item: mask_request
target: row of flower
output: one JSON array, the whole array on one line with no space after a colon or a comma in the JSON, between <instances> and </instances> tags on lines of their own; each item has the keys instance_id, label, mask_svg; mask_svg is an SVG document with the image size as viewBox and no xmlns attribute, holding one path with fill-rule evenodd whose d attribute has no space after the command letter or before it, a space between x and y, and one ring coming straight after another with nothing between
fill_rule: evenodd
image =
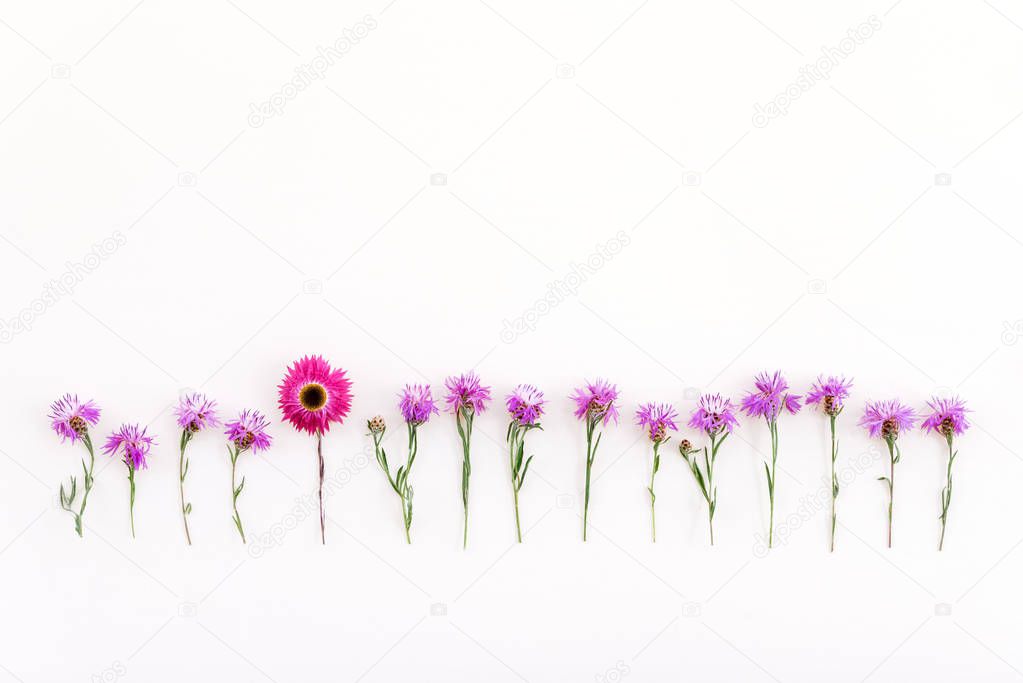
<instances>
[{"instance_id":1,"label":"row of flower","mask_svg":"<svg viewBox=\"0 0 1023 683\"><path fill-rule=\"evenodd\" d=\"M714 472L719 451L738 424L738 412L765 421L771 441L770 460L763 462L769 503L768 548L773 546L774 511L780 416L799 412L804 404L816 407L829 422L832 490L830 550L834 551L838 495L836 422L844 410L853 382L843 377L819 377L804 397L791 392L781 372L756 375L753 387L737 405L719 394L702 394L687 424L707 440L701 446L682 438L677 446L708 506L709 543L714 544L713 522L718 503ZM283 420L315 438L318 465L321 541L325 543L323 436L333 424L342 424L352 409L352 386L344 370L332 368L321 356L304 357L290 366L278 390ZM179 477L180 507L186 540L191 545L189 522L192 506L186 499L185 482L189 466L187 447L200 432L223 426L231 465L233 520L243 542L246 536L237 503L246 479L237 480L237 463L242 453L267 450L272 444L268 419L257 410L244 410L234 419L221 423L215 401L195 392L182 398L175 411L180 433ZM408 434L404 462L393 470L383 444L387 425L380 415L367 420L377 460L400 504L405 540L411 544L414 490L410 478L418 450L418 429L440 412L429 385L406 385L398 404ZM51 405L51 425L63 441L85 444L89 458L82 461L83 477L81 491L76 476L60 488L60 505L73 516L75 530L81 537L87 500L94 483L95 452L89 429L99 424L100 408L92 401L68 394ZM547 402L542 391L523 383L506 396L505 404L509 417L507 440L517 539L522 540L518 496L534 456L525 457L525 438L531 430L540 429ZM463 548L468 544L472 430L475 417L488 409L492 388L483 385L474 372L446 379L446 408L454 417L462 448ZM616 385L599 379L574 390L575 415L585 426L586 453L582 537L587 538L591 475L604 427L619 420L619 392ZM898 436L914 428L921 417L897 399L867 403L859 424L887 445L891 469L881 478L888 491L888 544L891 548L895 468L901 457ZM952 490L952 467L957 454L953 443L969 426L963 400L936 397L928 402L929 412L921 421L921 427L944 438L948 449L946 483L940 494L940 539L937 549L942 550ZM145 467L156 438L137 425L125 424L105 438L102 453L123 458L129 483L129 520L134 538L135 474ZM652 444L653 456L649 487L652 537L656 541L656 475L660 466L660 449L678 429L679 415L669 403L645 403L636 410L636 421Z\"/></svg>"}]
</instances>

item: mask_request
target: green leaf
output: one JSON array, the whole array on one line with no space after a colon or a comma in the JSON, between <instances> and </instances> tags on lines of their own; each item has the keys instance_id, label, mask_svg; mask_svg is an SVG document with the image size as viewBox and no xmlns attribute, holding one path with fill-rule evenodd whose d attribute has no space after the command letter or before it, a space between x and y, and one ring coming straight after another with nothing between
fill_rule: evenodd
<instances>
[{"instance_id":1,"label":"green leaf","mask_svg":"<svg viewBox=\"0 0 1023 683\"><path fill-rule=\"evenodd\" d=\"M521 487L530 464L534 456L531 455L526 461L524 466L519 477L519 482L517 488L521 489Z\"/></svg>"},{"instance_id":2,"label":"green leaf","mask_svg":"<svg viewBox=\"0 0 1023 683\"><path fill-rule=\"evenodd\" d=\"M192 509L192 504L189 502L185 507L183 512L187 515L191 513Z\"/></svg>"}]
</instances>

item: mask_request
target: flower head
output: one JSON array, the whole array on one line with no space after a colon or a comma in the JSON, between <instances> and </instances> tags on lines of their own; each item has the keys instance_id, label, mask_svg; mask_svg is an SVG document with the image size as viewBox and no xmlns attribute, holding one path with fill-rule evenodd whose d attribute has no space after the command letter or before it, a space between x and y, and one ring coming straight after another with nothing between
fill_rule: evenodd
<instances>
[{"instance_id":1,"label":"flower head","mask_svg":"<svg viewBox=\"0 0 1023 683\"><path fill-rule=\"evenodd\" d=\"M844 401L848 396L853 383L851 379L847 379L843 376L829 376L825 379L820 375L805 397L805 403L819 405L820 409L828 416L837 416L844 407Z\"/></svg>"},{"instance_id":2,"label":"flower head","mask_svg":"<svg viewBox=\"0 0 1023 683\"><path fill-rule=\"evenodd\" d=\"M532 385L526 384L519 384L506 398L506 407L512 418L522 426L537 424L544 411L545 400L543 392Z\"/></svg>"},{"instance_id":3,"label":"flower head","mask_svg":"<svg viewBox=\"0 0 1023 683\"><path fill-rule=\"evenodd\" d=\"M216 414L216 401L207 399L205 395L200 393L191 393L181 399L178 406L174 410L177 420L177 424L183 429L193 434L198 432L207 427L213 427L220 426L220 422Z\"/></svg>"},{"instance_id":4,"label":"flower head","mask_svg":"<svg viewBox=\"0 0 1023 683\"><path fill-rule=\"evenodd\" d=\"M279 387L279 405L285 419L291 422L295 428L313 434L329 431L331 422L341 424L350 411L352 402L351 383L342 369L332 369L328 362L318 355L304 357L291 365Z\"/></svg>"},{"instance_id":5,"label":"flower head","mask_svg":"<svg viewBox=\"0 0 1023 683\"><path fill-rule=\"evenodd\" d=\"M708 434L715 434L723 430L730 433L734 427L738 426L738 421L735 415L736 406L728 399L724 398L719 394L705 394L700 396L697 407L692 413L688 423L691 428L701 430Z\"/></svg>"},{"instance_id":6,"label":"flower head","mask_svg":"<svg viewBox=\"0 0 1023 683\"><path fill-rule=\"evenodd\" d=\"M612 418L617 424L619 415L617 407L614 402L618 397L619 392L617 386L599 378L594 382L586 382L584 387L577 388L570 398L576 403L575 416L581 420L602 420L605 427Z\"/></svg>"},{"instance_id":7,"label":"flower head","mask_svg":"<svg viewBox=\"0 0 1023 683\"><path fill-rule=\"evenodd\" d=\"M928 402L931 412L921 423L921 427L949 438L960 435L970 426L965 414L970 411L966 406L964 401L958 397L948 398L933 397Z\"/></svg>"},{"instance_id":8,"label":"flower head","mask_svg":"<svg viewBox=\"0 0 1023 683\"><path fill-rule=\"evenodd\" d=\"M682 439L679 443L678 447L680 454L683 458L688 458L688 455L696 451L697 450L693 445L688 439Z\"/></svg>"},{"instance_id":9,"label":"flower head","mask_svg":"<svg viewBox=\"0 0 1023 683\"><path fill-rule=\"evenodd\" d=\"M377 415L367 421L367 427L372 434L379 434L384 432L386 428L386 423L383 417L379 415Z\"/></svg>"},{"instance_id":10,"label":"flower head","mask_svg":"<svg viewBox=\"0 0 1023 683\"><path fill-rule=\"evenodd\" d=\"M399 407L405 421L415 426L421 425L427 422L432 414L440 414L432 395L430 385L406 385L401 397Z\"/></svg>"},{"instance_id":11,"label":"flower head","mask_svg":"<svg viewBox=\"0 0 1023 683\"><path fill-rule=\"evenodd\" d=\"M251 449L255 451L263 451L268 449L272 442L272 437L265 432L270 423L263 414L257 410L242 410L237 419L229 421L225 424L225 434L230 442L241 452Z\"/></svg>"},{"instance_id":12,"label":"flower head","mask_svg":"<svg viewBox=\"0 0 1023 683\"><path fill-rule=\"evenodd\" d=\"M74 442L85 437L88 433L89 426L95 426L98 422L101 410L92 400L80 401L76 395L67 394L51 404L49 417L52 423L52 428L61 438L62 442L68 440Z\"/></svg>"},{"instance_id":13,"label":"flower head","mask_svg":"<svg viewBox=\"0 0 1023 683\"><path fill-rule=\"evenodd\" d=\"M661 404L647 403L640 406L636 412L636 420L638 425L646 428L650 440L657 443L667 440L667 430L678 431L675 421L679 416L674 407L668 404Z\"/></svg>"},{"instance_id":14,"label":"flower head","mask_svg":"<svg viewBox=\"0 0 1023 683\"><path fill-rule=\"evenodd\" d=\"M123 452L124 462L134 470L147 469L147 457L152 446L155 442L155 437L147 435L145 427L140 430L137 425L123 424L119 429L108 436L103 447L104 455L113 456L120 448Z\"/></svg>"},{"instance_id":15,"label":"flower head","mask_svg":"<svg viewBox=\"0 0 1023 683\"><path fill-rule=\"evenodd\" d=\"M801 409L800 396L787 393L789 386L779 370L770 375L761 372L754 379L755 391L750 392L742 399L741 408L746 414L752 417L763 417L769 421L775 420L783 409L792 414L796 413Z\"/></svg>"},{"instance_id":16,"label":"flower head","mask_svg":"<svg viewBox=\"0 0 1023 683\"><path fill-rule=\"evenodd\" d=\"M475 372L471 372L461 375L448 377L445 381L445 386L448 391L445 400L451 412L456 412L460 410L475 414L484 412L488 403L491 399L490 392L490 387L482 386L479 378Z\"/></svg>"},{"instance_id":17,"label":"flower head","mask_svg":"<svg viewBox=\"0 0 1023 683\"><path fill-rule=\"evenodd\" d=\"M900 432L912 430L917 417L913 409L904 405L899 400L886 400L888 401L868 402L863 416L859 422L860 425L868 429L871 438L881 437L885 439L893 441L898 438Z\"/></svg>"}]
</instances>

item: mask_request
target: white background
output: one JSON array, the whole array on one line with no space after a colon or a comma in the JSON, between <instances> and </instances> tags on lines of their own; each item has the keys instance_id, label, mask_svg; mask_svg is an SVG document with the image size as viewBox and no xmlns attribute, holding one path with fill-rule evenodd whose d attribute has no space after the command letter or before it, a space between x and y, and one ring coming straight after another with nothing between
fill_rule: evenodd
<instances>
[{"instance_id":1,"label":"white background","mask_svg":"<svg viewBox=\"0 0 1023 683\"><path fill-rule=\"evenodd\" d=\"M256 0L104 2L0 4L0 313L5 321L0 429L0 581L4 587L0 680L543 681L777 680L782 681L1014 680L1023 677L1019 487L1023 446L1018 427L1020 304L1023 11L1007 0L836 2L437 2L275 3ZM820 371L856 377L850 409L841 419L843 487L837 552L827 554L827 449L825 419L814 411L782 419L777 519L785 537L768 557L757 549L767 524L761 461L769 447L766 427L746 420L719 457L718 547L707 547L705 506L674 448L667 448L658 482L659 543L650 544L646 489L651 454L631 416L639 401L671 401L687 416L699 390L740 397L756 371L782 368L800 393ZM536 461L521 496L527 542L515 546L501 407L476 421L470 549L461 551L460 454L452 418L445 414L421 429L412 548L403 544L398 503L372 458L363 420L379 412L397 426L396 394L405 382L433 382L474 367L500 398L519 381L538 384L551 400L544 430L528 437ZM885 549L884 460L855 425L865 399L899 397L920 409L933 392L960 392L974 409L975 426L962 440L945 552L935 552L945 451L940 437L907 434L897 475L895 549ZM129 539L124 465L102 458L81 541L55 500L59 481L77 470L83 449L59 444L45 417L49 402L69 390L103 405L97 440L124 421L145 423L161 440L138 479L137 540ZM252 543L243 548L230 521L229 464L220 434L203 434L190 445L193 548L186 548L176 501L177 436L170 407L185 388L202 388L229 413L256 407L273 417L274 449L239 463L248 483L239 503ZM339 485L328 501L328 545L322 548L310 496L315 488L314 442L279 422L274 388L290 360L316 352L349 370L356 394L351 420L326 438L327 472ZM583 379L603 375L621 386L624 421L603 435L593 490L591 542L579 541L584 437L566 397ZM752 115L873 14L881 26L766 126L753 126ZM322 76L254 128L248 115L359 21L375 26ZM550 284L582 274L573 291L538 307ZM34 304L67 271L74 290ZM534 329L501 338L506 322L523 316ZM628 245L581 267L620 233ZM392 429L391 458L402 458L401 430ZM124 242L96 261L104 238Z\"/></svg>"}]
</instances>

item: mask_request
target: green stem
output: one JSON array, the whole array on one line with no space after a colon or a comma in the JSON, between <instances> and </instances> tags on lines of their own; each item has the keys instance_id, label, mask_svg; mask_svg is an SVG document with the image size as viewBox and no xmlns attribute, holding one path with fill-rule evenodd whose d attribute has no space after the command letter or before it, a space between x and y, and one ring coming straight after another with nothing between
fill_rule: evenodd
<instances>
[{"instance_id":1,"label":"green stem","mask_svg":"<svg viewBox=\"0 0 1023 683\"><path fill-rule=\"evenodd\" d=\"M407 544L411 544L410 529L412 521L412 488L409 482L411 469L413 463L417 453L418 447L417 427L411 423L408 425L409 431L409 440L408 453L402 486L399 492L402 503L403 518L405 529L405 535Z\"/></svg>"},{"instance_id":2,"label":"green stem","mask_svg":"<svg viewBox=\"0 0 1023 683\"><path fill-rule=\"evenodd\" d=\"M247 543L240 515L237 506L237 500L241 492L236 484L236 464L240 453L240 449L236 447L231 453L231 479L232 501L235 525L241 537L243 544Z\"/></svg>"},{"instance_id":3,"label":"green stem","mask_svg":"<svg viewBox=\"0 0 1023 683\"><path fill-rule=\"evenodd\" d=\"M656 543L656 526L655 503L656 497L654 489L655 477L659 467L659 450L660 442L655 441L653 447L653 460L649 490L650 496L652 532L652 541Z\"/></svg>"},{"instance_id":4,"label":"green stem","mask_svg":"<svg viewBox=\"0 0 1023 683\"><path fill-rule=\"evenodd\" d=\"M508 438L509 448L509 457L513 494L517 542L522 543L522 538L519 507L518 491L519 489L519 471L516 466L516 457L519 450L519 439L524 440L524 434L520 434L520 430L516 423L512 422L509 426Z\"/></svg>"},{"instance_id":5,"label":"green stem","mask_svg":"<svg viewBox=\"0 0 1023 683\"><path fill-rule=\"evenodd\" d=\"M126 457L126 465L128 469L128 478L130 487L129 508L130 522L132 538L135 538L134 514L133 514L136 490L134 476L135 471L131 462Z\"/></svg>"},{"instance_id":6,"label":"green stem","mask_svg":"<svg viewBox=\"0 0 1023 683\"><path fill-rule=\"evenodd\" d=\"M888 445L890 456L890 464L889 489L890 493L888 511L888 547L892 548L893 524L894 483L894 469L897 459L895 452L895 440L890 438L886 440Z\"/></svg>"},{"instance_id":7,"label":"green stem","mask_svg":"<svg viewBox=\"0 0 1023 683\"><path fill-rule=\"evenodd\" d=\"M830 552L834 552L837 521L837 500L839 489L836 471L837 450L836 431L836 415L830 415L831 453L831 468L832 488L831 511L831 529Z\"/></svg>"},{"instance_id":8,"label":"green stem","mask_svg":"<svg viewBox=\"0 0 1023 683\"><path fill-rule=\"evenodd\" d=\"M706 486L707 490L705 494L708 505L708 517L710 545L714 545L713 517L716 510L716 492L713 482L713 470L718 448L720 444L717 440L717 433L715 432L710 434L711 446L709 459L706 448L704 448L705 469L707 473L706 482Z\"/></svg>"},{"instance_id":9,"label":"green stem","mask_svg":"<svg viewBox=\"0 0 1023 683\"><path fill-rule=\"evenodd\" d=\"M771 437L771 460L770 475L768 479L769 497L770 512L769 515L769 538L768 549L773 548L773 543L775 495L776 473L776 465L778 454L778 433L776 420L769 421Z\"/></svg>"},{"instance_id":10,"label":"green stem","mask_svg":"<svg viewBox=\"0 0 1023 683\"><path fill-rule=\"evenodd\" d=\"M188 462L185 457L185 453L186 447L191 438L191 433L186 428L182 433L180 445L179 472L179 479L180 501L186 539L188 545L192 545L188 521L188 516L190 509L185 500L184 487L184 482L187 472L187 466Z\"/></svg>"},{"instance_id":11,"label":"green stem","mask_svg":"<svg viewBox=\"0 0 1023 683\"><path fill-rule=\"evenodd\" d=\"M83 535L84 513L86 508L87 500L94 483L93 476L94 465L95 463L94 451L90 436L87 432L83 437L83 442L88 450L90 461L89 466L86 471L83 461L83 469L85 472L83 497L79 511L75 517L75 524L77 533L81 538Z\"/></svg>"},{"instance_id":12,"label":"green stem","mask_svg":"<svg viewBox=\"0 0 1023 683\"><path fill-rule=\"evenodd\" d=\"M596 449L593 443L593 436L596 426L596 421L592 418L587 418L586 439L587 437L587 451L585 477L584 502L583 529L583 542L587 541L588 517L588 509L590 497L591 473L595 455Z\"/></svg>"},{"instance_id":13,"label":"green stem","mask_svg":"<svg viewBox=\"0 0 1023 683\"><path fill-rule=\"evenodd\" d=\"M463 452L462 475L463 527L463 549L467 548L469 509L469 484L471 473L470 448L474 413L461 407L455 413L457 429L462 442ZM462 423L464 419L464 429Z\"/></svg>"},{"instance_id":14,"label":"green stem","mask_svg":"<svg viewBox=\"0 0 1023 683\"><path fill-rule=\"evenodd\" d=\"M951 498L952 486L952 467L955 456L953 449L953 437L951 433L946 436L949 452L946 474L947 479L945 487L942 492L941 532L939 542L938 550L942 552L946 528L947 516Z\"/></svg>"}]
</instances>

